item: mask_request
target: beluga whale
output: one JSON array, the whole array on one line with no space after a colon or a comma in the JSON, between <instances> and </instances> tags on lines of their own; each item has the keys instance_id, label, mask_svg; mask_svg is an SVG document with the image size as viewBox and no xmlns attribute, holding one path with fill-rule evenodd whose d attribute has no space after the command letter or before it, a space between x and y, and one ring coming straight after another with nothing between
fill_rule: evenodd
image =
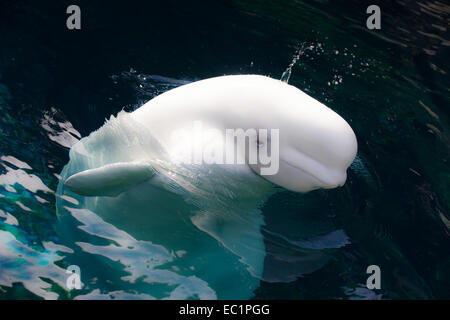
<instances>
[{"instance_id":1,"label":"beluga whale","mask_svg":"<svg viewBox=\"0 0 450 320\"><path fill-rule=\"evenodd\" d=\"M103 126L78 142L69 151L70 160L62 171L57 193L57 212L65 233L75 243L99 255L106 255L107 250L95 250L77 238L79 233L73 230L74 219L85 222L84 229L95 230L86 224L101 221L113 227L116 235L126 233L129 240L151 244L166 252L168 258L148 267L155 272L143 271L134 277L145 276L148 283L166 283L168 287L151 287L149 294L158 298L188 298L249 299L258 286L263 274L266 251L261 228L265 222L260 209L272 194L283 189L303 193L318 189L329 189L343 186L346 181L348 168L355 158L357 151L357 141L351 126L334 111L297 88L282 81L259 75L230 75L201 80L180 86L159 95L132 112L122 111L108 119ZM145 261L135 260L135 266L127 269L138 273ZM121 240L110 239L117 244Z\"/></svg>"}]
</instances>

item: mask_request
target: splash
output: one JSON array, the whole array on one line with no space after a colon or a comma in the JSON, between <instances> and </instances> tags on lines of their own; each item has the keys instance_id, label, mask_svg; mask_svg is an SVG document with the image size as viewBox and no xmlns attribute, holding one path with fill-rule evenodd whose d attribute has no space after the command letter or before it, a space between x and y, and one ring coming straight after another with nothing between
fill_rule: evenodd
<instances>
[{"instance_id":1,"label":"splash","mask_svg":"<svg viewBox=\"0 0 450 320\"><path fill-rule=\"evenodd\" d=\"M283 73L280 80L284 82L288 83L292 72L292 69L300 58L301 57L303 56L307 49L308 50L313 50L315 46L309 45L309 46L304 43L295 51L293 58L291 62Z\"/></svg>"}]
</instances>

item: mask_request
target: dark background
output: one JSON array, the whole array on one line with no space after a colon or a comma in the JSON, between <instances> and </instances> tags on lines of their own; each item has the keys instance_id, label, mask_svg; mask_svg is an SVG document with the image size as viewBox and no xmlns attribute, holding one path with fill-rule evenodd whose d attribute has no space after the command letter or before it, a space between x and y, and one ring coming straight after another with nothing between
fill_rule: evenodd
<instances>
[{"instance_id":1,"label":"dark background","mask_svg":"<svg viewBox=\"0 0 450 320\"><path fill-rule=\"evenodd\" d=\"M358 138L359 155L370 174L369 178L351 169L346 188L314 196L308 205L300 204L296 194L284 192L267 202L264 212L269 230L286 230L288 223L295 222L300 205L312 216L325 210L335 227L345 230L351 244L330 253L330 259L326 266L290 283L262 283L256 294L257 298L327 299L347 297L342 287L357 287L366 280L365 267L372 263L380 265L383 271L383 289L376 293L387 299L449 298L450 239L449 206L449 71L450 43L448 37L449 5L436 1L236 1L4 1L0 2L0 83L1 109L4 115L0 121L0 154L12 154L28 163L47 184L55 188L58 181L46 164L52 164L57 174L68 159L67 150L49 140L40 126L42 114L54 108L56 117L68 120L84 136L101 126L106 118L122 109L131 110L161 92L141 77L150 74L191 81L226 74L257 73L279 78L291 61L296 49L303 43L314 45L314 50L301 58L294 68L290 82L338 112L352 125ZM12 202L0 199L2 206L19 219L22 230L11 230L1 224L2 230L23 235L22 241L38 246L41 241L59 238L50 231L55 218L52 199L47 207L35 205L36 210L45 212L30 218ZM368 15L364 12L369 4L379 4L382 14L382 29L369 31L365 25ZM81 30L67 30L65 9L73 3L81 7ZM29 293L18 284L11 288L4 285L5 297L28 297ZM280 212L286 222L280 222Z\"/></svg>"}]
</instances>

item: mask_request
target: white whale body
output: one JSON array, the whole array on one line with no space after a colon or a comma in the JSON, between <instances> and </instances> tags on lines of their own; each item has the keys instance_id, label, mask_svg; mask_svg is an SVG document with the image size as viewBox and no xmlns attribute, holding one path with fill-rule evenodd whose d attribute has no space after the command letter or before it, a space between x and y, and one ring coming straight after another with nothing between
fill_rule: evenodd
<instances>
[{"instance_id":1,"label":"white whale body","mask_svg":"<svg viewBox=\"0 0 450 320\"><path fill-rule=\"evenodd\" d=\"M70 160L61 174L62 179L58 187L58 195L75 197L77 204L66 202L63 197L57 197L57 210L61 220L68 222L67 218L74 209L93 213L137 239L185 253L169 263L167 268L175 268L177 276L195 277L206 282L215 293L214 299L247 299L258 286L263 273L265 247L260 228L265 223L259 209L278 186L297 192L305 192L320 188L336 188L346 182L346 171L356 156L357 148L356 138L349 124L332 110L296 88L281 81L258 75L235 75L207 79L184 85L161 94L131 113L121 112L106 122L104 126L78 142L70 151ZM175 162L173 156L193 146L183 141L173 141L173 131L192 128L194 122L201 122L204 127L222 132L230 128L279 130L278 141L267 140L264 145L257 141L248 141L268 150L273 150L273 144L278 143L279 153L278 171L272 175L260 175L261 164L250 164L246 152L236 155L242 159L241 164L190 164ZM218 143L216 138L197 141L203 149Z\"/></svg>"}]
</instances>

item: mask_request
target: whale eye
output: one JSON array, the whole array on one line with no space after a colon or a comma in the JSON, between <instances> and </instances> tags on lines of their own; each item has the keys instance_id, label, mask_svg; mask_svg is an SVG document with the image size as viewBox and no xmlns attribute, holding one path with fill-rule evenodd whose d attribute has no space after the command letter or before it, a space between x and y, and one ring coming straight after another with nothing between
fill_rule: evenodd
<instances>
[{"instance_id":1,"label":"whale eye","mask_svg":"<svg viewBox=\"0 0 450 320\"><path fill-rule=\"evenodd\" d=\"M270 143L270 137L263 137L262 140L258 134L257 138L256 143L258 149L262 147L264 147L265 144L269 145Z\"/></svg>"},{"instance_id":2,"label":"whale eye","mask_svg":"<svg viewBox=\"0 0 450 320\"><path fill-rule=\"evenodd\" d=\"M256 142L257 148L259 148L263 146L265 144L258 138L260 137L257 137L257 141Z\"/></svg>"}]
</instances>

